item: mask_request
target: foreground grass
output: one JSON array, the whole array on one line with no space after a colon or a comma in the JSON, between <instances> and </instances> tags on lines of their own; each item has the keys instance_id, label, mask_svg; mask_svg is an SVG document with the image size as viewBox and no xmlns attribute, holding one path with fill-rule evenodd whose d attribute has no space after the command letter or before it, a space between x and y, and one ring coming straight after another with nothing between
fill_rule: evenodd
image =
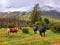
<instances>
[{"instance_id":1,"label":"foreground grass","mask_svg":"<svg viewBox=\"0 0 60 45\"><path fill-rule=\"evenodd\" d=\"M36 33L38 34L34 34L33 29L31 28L29 28L29 32L31 33L27 34L22 33L22 31L20 29L17 34L15 33L11 33L9 38L7 35L7 29L2 28L1 30L0 28L0 45L59 45L60 43L60 34L56 34L49 30L46 31L46 37L40 37L39 32Z\"/></svg>"}]
</instances>

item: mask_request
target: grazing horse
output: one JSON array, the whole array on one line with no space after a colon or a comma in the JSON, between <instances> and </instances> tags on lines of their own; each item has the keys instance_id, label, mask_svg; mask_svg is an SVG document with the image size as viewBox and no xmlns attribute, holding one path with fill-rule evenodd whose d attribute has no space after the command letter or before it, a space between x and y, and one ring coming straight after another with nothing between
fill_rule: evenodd
<instances>
[{"instance_id":1,"label":"grazing horse","mask_svg":"<svg viewBox=\"0 0 60 45\"><path fill-rule=\"evenodd\" d=\"M15 28L8 28L8 30L7 31L9 37L10 33L17 33L18 31L18 27L13 27Z\"/></svg>"},{"instance_id":2,"label":"grazing horse","mask_svg":"<svg viewBox=\"0 0 60 45\"><path fill-rule=\"evenodd\" d=\"M45 37L46 27L44 26L35 26L34 29L34 33L38 32L37 31L38 29L41 36L42 38L42 34L43 32Z\"/></svg>"},{"instance_id":3,"label":"grazing horse","mask_svg":"<svg viewBox=\"0 0 60 45\"><path fill-rule=\"evenodd\" d=\"M35 35L38 29L38 26L34 26L34 31Z\"/></svg>"},{"instance_id":4,"label":"grazing horse","mask_svg":"<svg viewBox=\"0 0 60 45\"><path fill-rule=\"evenodd\" d=\"M42 38L42 33L44 33L44 37L45 37L45 33L47 28L44 26L40 26L39 28L39 32Z\"/></svg>"}]
</instances>

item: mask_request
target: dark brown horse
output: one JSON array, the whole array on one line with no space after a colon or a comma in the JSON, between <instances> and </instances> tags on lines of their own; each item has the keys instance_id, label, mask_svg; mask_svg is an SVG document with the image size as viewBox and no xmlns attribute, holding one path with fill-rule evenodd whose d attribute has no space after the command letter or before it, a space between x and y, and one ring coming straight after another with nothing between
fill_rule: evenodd
<instances>
[{"instance_id":1,"label":"dark brown horse","mask_svg":"<svg viewBox=\"0 0 60 45\"><path fill-rule=\"evenodd\" d=\"M34 26L34 31L35 35L38 29L38 26Z\"/></svg>"},{"instance_id":2,"label":"dark brown horse","mask_svg":"<svg viewBox=\"0 0 60 45\"><path fill-rule=\"evenodd\" d=\"M35 26L34 29L34 33L38 32L36 31L38 30L42 38L42 33L43 33L45 37L45 33L47 28L44 26Z\"/></svg>"},{"instance_id":3,"label":"dark brown horse","mask_svg":"<svg viewBox=\"0 0 60 45\"><path fill-rule=\"evenodd\" d=\"M45 38L45 33L47 29L45 26L40 26L39 28L39 32L42 38L42 35L43 33Z\"/></svg>"}]
</instances>

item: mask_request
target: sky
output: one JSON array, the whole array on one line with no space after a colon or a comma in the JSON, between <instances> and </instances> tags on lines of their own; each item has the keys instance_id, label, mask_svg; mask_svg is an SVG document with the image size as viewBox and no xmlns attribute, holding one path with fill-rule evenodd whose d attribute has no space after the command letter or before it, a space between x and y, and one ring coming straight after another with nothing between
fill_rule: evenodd
<instances>
[{"instance_id":1,"label":"sky","mask_svg":"<svg viewBox=\"0 0 60 45\"><path fill-rule=\"evenodd\" d=\"M60 9L60 0L0 0L0 11L4 11L2 12L7 11L16 11L14 10L20 11L18 10L22 11L26 11L32 7L34 7L35 4L39 3L41 7L46 6L59 7Z\"/></svg>"}]
</instances>

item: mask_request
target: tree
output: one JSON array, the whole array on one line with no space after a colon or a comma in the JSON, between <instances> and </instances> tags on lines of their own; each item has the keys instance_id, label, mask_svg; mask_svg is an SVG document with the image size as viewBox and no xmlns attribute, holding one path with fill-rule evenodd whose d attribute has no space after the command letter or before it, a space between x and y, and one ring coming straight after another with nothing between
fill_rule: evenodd
<instances>
[{"instance_id":1,"label":"tree","mask_svg":"<svg viewBox=\"0 0 60 45\"><path fill-rule=\"evenodd\" d=\"M31 13L31 18L30 16L31 19L31 21L34 25L35 22L43 20L41 18L41 13L40 9L39 4L36 4L33 9Z\"/></svg>"}]
</instances>

